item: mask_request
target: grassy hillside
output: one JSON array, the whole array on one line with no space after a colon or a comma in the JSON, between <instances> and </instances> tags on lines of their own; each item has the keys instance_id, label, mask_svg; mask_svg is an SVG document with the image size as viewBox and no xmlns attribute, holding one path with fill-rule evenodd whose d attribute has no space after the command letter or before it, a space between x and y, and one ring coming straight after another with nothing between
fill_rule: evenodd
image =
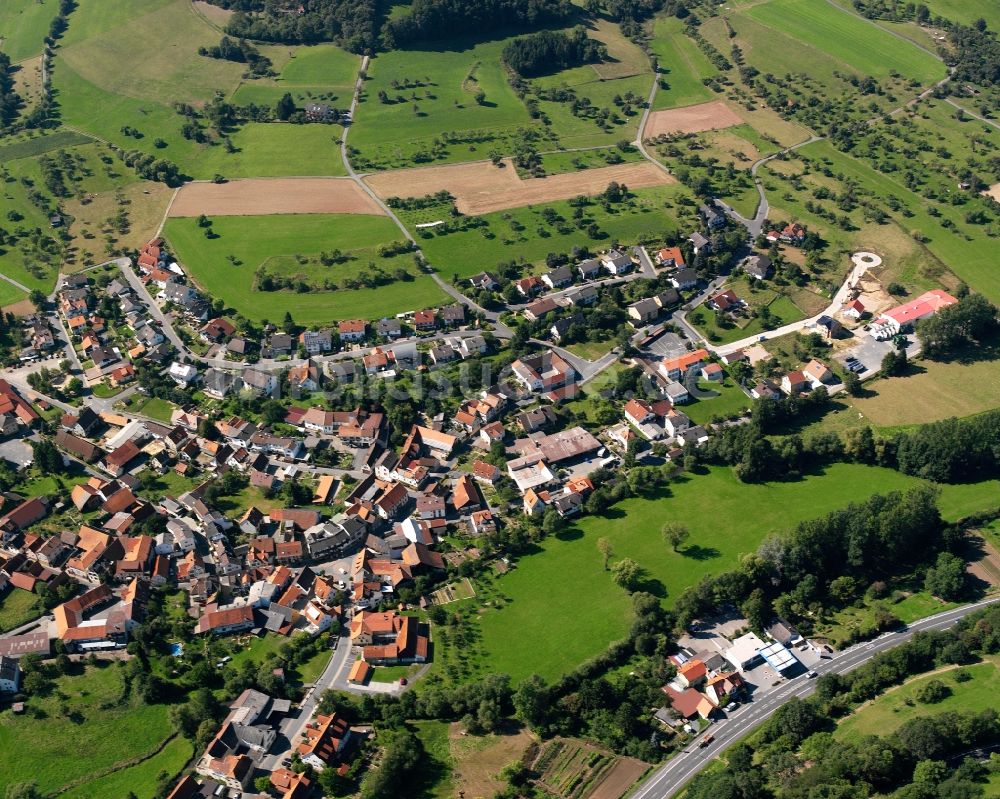
<instances>
[{"instance_id":1,"label":"grassy hillside","mask_svg":"<svg viewBox=\"0 0 1000 799\"><path fill-rule=\"evenodd\" d=\"M14 63L39 55L43 49L43 41L48 32L51 22L58 12L58 0L4 0L0 5L0 50L7 54Z\"/></svg>"},{"instance_id":2,"label":"grassy hillside","mask_svg":"<svg viewBox=\"0 0 1000 799\"><path fill-rule=\"evenodd\" d=\"M880 79L888 78L893 71L927 84L946 75L945 67L938 59L914 46L910 46L877 27L822 0L769 0L743 12L750 18L770 29L788 36L812 50L825 54L845 68ZM799 65L799 70L809 71L810 61Z\"/></svg>"},{"instance_id":3,"label":"grassy hillside","mask_svg":"<svg viewBox=\"0 0 1000 799\"><path fill-rule=\"evenodd\" d=\"M260 217L221 217L213 220L212 229L216 238L207 238L195 219L169 219L164 234L181 262L200 286L249 318L280 320L288 309L300 324L326 323L343 318L375 318L408 310L417 310L445 299L430 277L417 274L409 254L382 259L376 252L378 245L401 239L401 233L389 219L379 216L349 215L277 215ZM403 268L414 278L374 288L351 290L312 290L305 294L288 291L267 292L256 290L254 283L256 268L266 263L269 272L289 275L301 273L310 284L322 286L327 279L338 284L369 268L372 261L390 273ZM301 264L295 256L314 256L337 248L349 256L348 262L327 267Z\"/></svg>"},{"instance_id":4,"label":"grassy hillside","mask_svg":"<svg viewBox=\"0 0 1000 799\"><path fill-rule=\"evenodd\" d=\"M522 558L511 573L495 581L498 610L488 609L480 618L482 648L490 671L510 673L515 682L535 672L550 679L568 671L625 635L629 622L628 598L604 569L595 541L602 536L611 540L615 559L632 558L648 571L647 589L662 597L668 606L683 590L708 574L716 574L735 565L741 554L754 551L764 536L877 493L906 488L917 482L894 471L856 465L839 464L795 482L755 485L741 484L728 469L715 468L672 484L668 493L621 502L604 517L584 517L568 531L543 542L539 553ZM660 529L664 521L681 519L693 533L688 546L678 553L663 544ZM512 640L525 641L526 648L509 646Z\"/></svg>"}]
</instances>

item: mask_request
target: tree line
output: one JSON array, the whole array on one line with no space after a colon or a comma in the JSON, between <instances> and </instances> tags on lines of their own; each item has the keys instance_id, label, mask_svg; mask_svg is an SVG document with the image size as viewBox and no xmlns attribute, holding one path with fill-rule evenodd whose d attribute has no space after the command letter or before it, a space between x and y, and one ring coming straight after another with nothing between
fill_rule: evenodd
<instances>
[{"instance_id":1,"label":"tree line","mask_svg":"<svg viewBox=\"0 0 1000 799\"><path fill-rule=\"evenodd\" d=\"M513 39L503 48L502 59L508 67L524 77L529 77L557 72L568 68L601 61L607 57L606 47L601 43L588 37L583 27L576 27L571 35L558 31L544 31Z\"/></svg>"},{"instance_id":2,"label":"tree line","mask_svg":"<svg viewBox=\"0 0 1000 799\"><path fill-rule=\"evenodd\" d=\"M480 36L503 29L535 28L564 22L572 16L574 9L569 0L414 0L408 14L388 21L383 29L382 44L389 49L422 40L437 40L455 36Z\"/></svg>"},{"instance_id":3,"label":"tree line","mask_svg":"<svg viewBox=\"0 0 1000 799\"><path fill-rule=\"evenodd\" d=\"M875 795L901 799L971 799L985 795L984 784L988 768L976 761L945 765L949 757L1000 740L1000 720L995 709L920 715L903 723L893 734L880 736L870 735L857 739L834 737L835 721L860 704L915 675L937 668L967 664L1000 651L1000 608L992 607L969 617L948 631L919 633L909 642L880 654L861 667L846 674L826 674L817 679L815 695L805 700L793 699L784 705L752 736L728 750L726 768L697 775L686 792L691 799L814 799L859 799ZM930 705L941 698L941 690L921 691L915 699ZM961 669L955 675L956 682L972 678Z\"/></svg>"}]
</instances>

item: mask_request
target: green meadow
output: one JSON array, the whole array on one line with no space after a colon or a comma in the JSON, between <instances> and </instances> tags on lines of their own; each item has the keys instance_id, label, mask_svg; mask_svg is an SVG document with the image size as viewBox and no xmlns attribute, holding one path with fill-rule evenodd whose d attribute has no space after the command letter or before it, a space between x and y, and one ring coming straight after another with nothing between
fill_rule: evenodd
<instances>
[{"instance_id":1,"label":"green meadow","mask_svg":"<svg viewBox=\"0 0 1000 799\"><path fill-rule=\"evenodd\" d=\"M519 127L533 125L525 107L508 84L500 59L504 40L479 43L454 38L439 49L405 49L381 53L371 60L356 121L351 130L350 145L359 151L360 162L380 169L413 166L415 154L432 150L435 140L451 136L464 140L446 145L447 156L435 159L436 164L482 159L495 147L509 151L505 143L516 138ZM485 98L480 105L475 100L478 91L484 92ZM379 92L385 92L389 102L380 102Z\"/></svg>"},{"instance_id":2,"label":"green meadow","mask_svg":"<svg viewBox=\"0 0 1000 799\"><path fill-rule=\"evenodd\" d=\"M99 796L112 797L127 796L130 791L139 799L154 799L157 795L160 784L160 777L165 772L173 778L180 774L194 754L193 745L186 739L178 737L169 741L160 752L136 765L118 770L84 783L61 794L64 799L92 799Z\"/></svg>"},{"instance_id":3,"label":"green meadow","mask_svg":"<svg viewBox=\"0 0 1000 799\"><path fill-rule=\"evenodd\" d=\"M714 92L703 84L703 79L715 76L718 72L694 41L685 35L683 21L670 17L657 17L653 24L653 38L650 43L650 47L659 64L661 86L654 101L654 110L684 106L708 101L714 98Z\"/></svg>"},{"instance_id":4,"label":"green meadow","mask_svg":"<svg viewBox=\"0 0 1000 799\"><path fill-rule=\"evenodd\" d=\"M740 483L729 469L715 468L680 479L659 495L627 500L613 507L605 516L585 517L567 531L544 540L538 553L521 558L511 572L495 581L498 609L488 608L479 616L483 656L492 671L509 673L515 682L535 672L551 680L604 651L610 643L626 636L630 615L628 595L613 583L610 573L605 571L595 542L602 536L611 540L615 559L633 558L647 571L648 587L669 605L687 587L695 584L704 576L733 568L742 554L754 551L765 536L881 492L904 489L919 482L894 471L853 464L837 464L796 481L752 485ZM668 520L682 521L691 531L689 544L675 553L661 539L660 528ZM527 647L510 647L512 640L526 641Z\"/></svg>"},{"instance_id":5,"label":"green meadow","mask_svg":"<svg viewBox=\"0 0 1000 799\"><path fill-rule=\"evenodd\" d=\"M47 36L50 24L57 13L59 5L58 0L4 0L0 5L0 49L8 55L13 63L39 55L43 49L43 40Z\"/></svg>"},{"instance_id":6,"label":"green meadow","mask_svg":"<svg viewBox=\"0 0 1000 799\"><path fill-rule=\"evenodd\" d=\"M888 78L893 71L926 84L946 76L946 68L936 57L913 46L909 46L876 26L823 0L770 0L740 13L771 29L799 42L807 48L827 55L844 67L880 79ZM810 72L810 61L799 64L799 71ZM769 46L765 55L769 58L776 48Z\"/></svg>"},{"instance_id":7,"label":"green meadow","mask_svg":"<svg viewBox=\"0 0 1000 799\"><path fill-rule=\"evenodd\" d=\"M1000 671L996 657L992 657L983 662L958 668L951 668L912 679L865 704L838 724L835 737L856 741L866 735L887 736L912 718L949 711L962 712L975 712L995 707L995 698L1000 690ZM939 702L932 704L921 703L916 696L932 679L941 682L949 689L949 695ZM972 678L961 682L955 678L962 671Z\"/></svg>"},{"instance_id":8,"label":"green meadow","mask_svg":"<svg viewBox=\"0 0 1000 799\"><path fill-rule=\"evenodd\" d=\"M962 208L935 203L942 216L935 217L928 213L928 205L892 176L875 171L864 162L838 151L826 140L805 146L798 151L801 155L816 159L828 165L834 173L853 180L861 187L884 197L895 197L911 214L902 223L910 230L920 231L924 239L924 246L951 268L954 273L971 287L987 296L994 302L1000 301L1000 273L996 268L996 243L965 222ZM950 219L956 226L950 230L943 227L938 219ZM970 233L969 240L955 231Z\"/></svg>"},{"instance_id":9,"label":"green meadow","mask_svg":"<svg viewBox=\"0 0 1000 799\"><path fill-rule=\"evenodd\" d=\"M15 783L34 781L42 793L47 795L71 784L82 783L129 760L152 753L173 733L166 705L146 705L122 698L121 666L115 663L86 669L86 674L57 678L54 692L44 697L33 697L31 701L32 712L15 718L8 709L0 713L0 790L4 791ZM82 792L80 796L102 795L94 792ZM81 745L85 750L85 756L81 756Z\"/></svg>"},{"instance_id":10,"label":"green meadow","mask_svg":"<svg viewBox=\"0 0 1000 799\"><path fill-rule=\"evenodd\" d=\"M409 254L381 259L374 250L381 244L399 240L402 234L388 218L374 215L276 215L253 217L218 217L211 220L215 238L207 238L195 219L169 219L164 232L171 247L194 280L212 296L223 299L227 305L251 319L279 320L289 309L299 324L320 324L346 318L376 318L439 303L445 297L430 277L417 273ZM258 266L274 260L279 270L294 269L295 256L313 256L336 248L351 257L348 262L325 267L313 265L301 267L308 281L321 284L325 278L339 283L360 273L372 260L390 273L402 267L414 278L374 288L298 293L290 291L266 292L254 288L254 277Z\"/></svg>"},{"instance_id":11,"label":"green meadow","mask_svg":"<svg viewBox=\"0 0 1000 799\"><path fill-rule=\"evenodd\" d=\"M322 44L305 47L287 48L289 59L276 79L258 79L242 82L232 97L234 101L241 104L252 103L274 105L286 91L290 93L297 104L304 105L309 102L324 102L338 108L347 108L350 104L361 58L330 44Z\"/></svg>"},{"instance_id":12,"label":"green meadow","mask_svg":"<svg viewBox=\"0 0 1000 799\"><path fill-rule=\"evenodd\" d=\"M568 201L559 201L486 214L479 218L485 222L484 226L442 235L431 233L429 237L417 236L418 242L431 263L448 278L453 274L465 277L504 261L522 259L531 264L542 263L549 252L570 252L574 246L589 246L592 250L607 249L614 241L633 243L642 239L659 240L679 226L674 201L688 192L679 184L648 189L637 189L630 203L611 206L609 210L594 202L585 207L586 225L577 228L572 217L574 209ZM447 218L447 208L431 208L416 213L402 212L400 217L414 233L419 233L414 224ZM553 226L545 222L542 213L545 208L553 208L564 221ZM588 232L590 221L598 226L599 235L592 238Z\"/></svg>"}]
</instances>

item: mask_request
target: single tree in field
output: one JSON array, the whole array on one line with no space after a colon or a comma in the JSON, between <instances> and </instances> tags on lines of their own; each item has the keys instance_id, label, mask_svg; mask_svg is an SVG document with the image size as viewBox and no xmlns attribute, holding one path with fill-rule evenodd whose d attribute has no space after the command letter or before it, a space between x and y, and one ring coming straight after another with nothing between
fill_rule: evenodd
<instances>
[{"instance_id":1,"label":"single tree in field","mask_svg":"<svg viewBox=\"0 0 1000 799\"><path fill-rule=\"evenodd\" d=\"M631 559L626 558L619 561L612 566L611 570L614 581L621 587L630 592L636 589L643 573L643 569L638 563Z\"/></svg>"},{"instance_id":2,"label":"single tree in field","mask_svg":"<svg viewBox=\"0 0 1000 799\"><path fill-rule=\"evenodd\" d=\"M669 544L673 551L677 552L680 546L690 538L690 531L684 526L674 522L666 522L661 529L661 533L665 543Z\"/></svg>"},{"instance_id":3,"label":"single tree in field","mask_svg":"<svg viewBox=\"0 0 1000 799\"><path fill-rule=\"evenodd\" d=\"M597 540L597 547L603 558L603 568L607 571L609 567L609 562L613 554L613 550L612 545L609 539L605 537L602 537Z\"/></svg>"}]
</instances>

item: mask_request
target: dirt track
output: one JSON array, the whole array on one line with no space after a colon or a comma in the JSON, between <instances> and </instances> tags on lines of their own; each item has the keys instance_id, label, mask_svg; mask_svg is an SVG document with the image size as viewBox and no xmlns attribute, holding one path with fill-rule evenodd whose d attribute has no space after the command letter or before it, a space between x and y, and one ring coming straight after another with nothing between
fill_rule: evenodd
<instances>
[{"instance_id":1,"label":"dirt track","mask_svg":"<svg viewBox=\"0 0 1000 799\"><path fill-rule=\"evenodd\" d=\"M631 189L670 184L677 182L661 169L647 162L623 164L554 175L543 178L521 179L510 161L505 159L503 168L485 162L401 170L375 174L364 179L379 197L419 197L446 189L455 197L458 210L464 214L478 215L506 209L570 198L581 195L594 195L604 191L611 181L622 183Z\"/></svg>"},{"instance_id":2,"label":"dirt track","mask_svg":"<svg viewBox=\"0 0 1000 799\"><path fill-rule=\"evenodd\" d=\"M685 107L651 112L642 133L644 139L652 138L660 135L674 133L692 133L725 128L743 123L743 119L724 102L716 101Z\"/></svg>"},{"instance_id":3,"label":"dirt track","mask_svg":"<svg viewBox=\"0 0 1000 799\"><path fill-rule=\"evenodd\" d=\"M280 178L236 180L221 184L207 183L188 183L179 190L168 213L171 217L256 215L279 214L358 214L379 215L383 213L379 205L349 178Z\"/></svg>"}]
</instances>

